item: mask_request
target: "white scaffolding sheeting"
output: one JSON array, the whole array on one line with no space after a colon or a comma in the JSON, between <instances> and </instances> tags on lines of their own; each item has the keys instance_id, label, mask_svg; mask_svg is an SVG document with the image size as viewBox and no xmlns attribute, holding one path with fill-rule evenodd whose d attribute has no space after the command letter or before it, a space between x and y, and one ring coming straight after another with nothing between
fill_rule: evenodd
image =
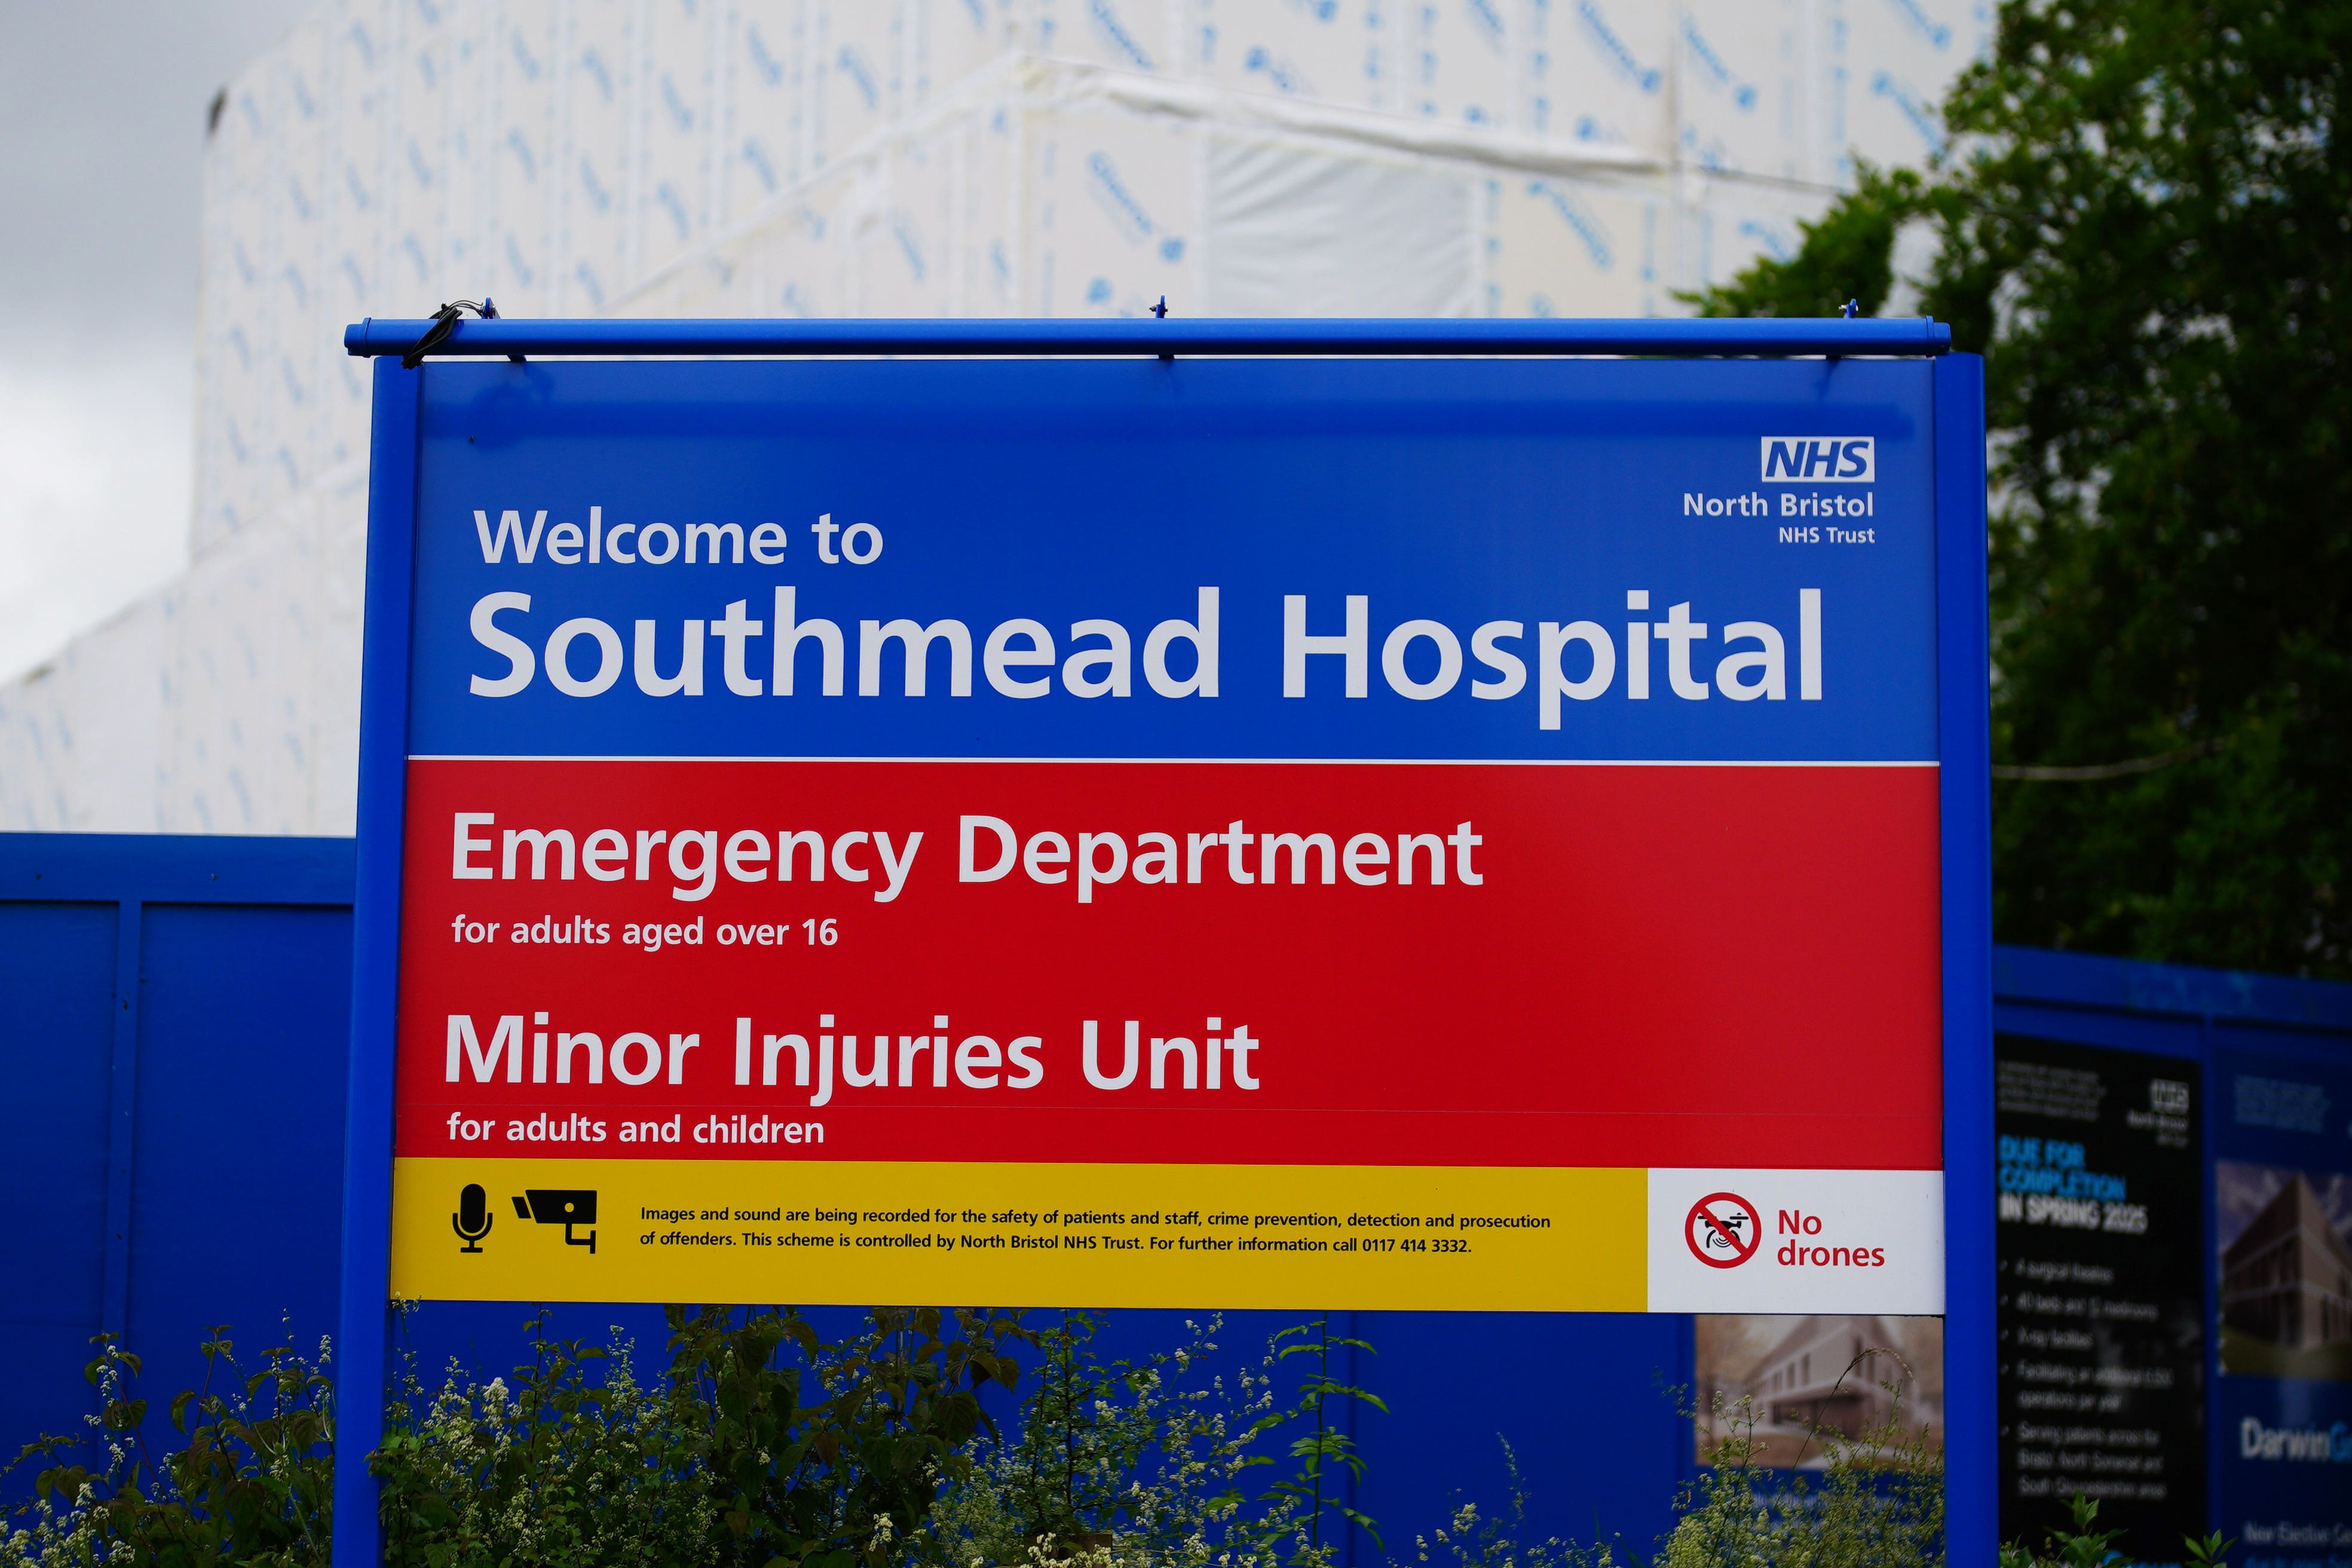
<instances>
[{"instance_id":1,"label":"white scaffolding sheeting","mask_svg":"<svg viewBox=\"0 0 2352 1568\"><path fill-rule=\"evenodd\" d=\"M369 367L341 352L341 327L365 315L419 317L446 299L492 297L505 315L1086 316L1140 314L1163 296L1176 315L1639 315L1679 312L1675 293L1725 279L1759 254L1783 255L1864 159L1916 165L1937 148L1935 102L1990 37L1990 0L331 0L234 82L206 155L191 572L0 694L0 828L348 833L352 819Z\"/></svg>"}]
</instances>

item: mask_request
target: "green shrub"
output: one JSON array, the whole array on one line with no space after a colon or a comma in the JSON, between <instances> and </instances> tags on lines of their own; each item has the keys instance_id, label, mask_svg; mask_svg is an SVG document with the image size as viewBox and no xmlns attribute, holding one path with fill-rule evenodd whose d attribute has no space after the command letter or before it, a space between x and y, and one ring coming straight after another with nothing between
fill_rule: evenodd
<instances>
[{"instance_id":1,"label":"green shrub","mask_svg":"<svg viewBox=\"0 0 2352 1568\"><path fill-rule=\"evenodd\" d=\"M1520 1540L1526 1527L1527 1489L1509 1441L1497 1434L1507 1479L1507 1502L1503 1513L1491 1517L1482 1515L1477 1503L1456 1497L1454 1509L1446 1523L1414 1538L1415 1563L1429 1568L1576 1568L1580 1564L1610 1563L1607 1548L1599 1546L1584 1551L1556 1537L1530 1542Z\"/></svg>"},{"instance_id":2,"label":"green shrub","mask_svg":"<svg viewBox=\"0 0 2352 1568\"><path fill-rule=\"evenodd\" d=\"M1458 1502L1449 1527L1416 1540L1417 1563L1433 1568L1942 1568L1944 1562L1943 1458L1926 1427L1906 1425L1898 1385L1887 1384L1893 1403L1886 1421L1849 1438L1832 1428L1814 1429L1826 1463L1817 1480L1802 1470L1766 1468L1752 1402L1715 1396L1705 1430L1716 1435L1706 1447L1700 1473L1675 1499L1679 1520L1649 1557L1617 1542L1523 1541L1526 1492L1507 1441L1503 1444L1510 1489L1509 1506L1501 1517L1485 1517L1473 1502ZM1854 1376L1885 1350L1868 1349L1857 1356L1845 1375ZM1696 1422L1702 1412L1685 1403L1681 1414Z\"/></svg>"},{"instance_id":3,"label":"green shrub","mask_svg":"<svg viewBox=\"0 0 2352 1568\"><path fill-rule=\"evenodd\" d=\"M534 1359L506 1377L479 1381L454 1364L430 1392L404 1354L379 1449L367 1461L381 1482L385 1561L401 1568L584 1568L590 1564L803 1564L828 1568L942 1562L919 1527L942 1488L970 1471L972 1440L991 1429L978 1391L991 1381L1017 1389L1021 1373L1008 1349L1034 1339L1013 1317L983 1310L874 1309L857 1332L827 1344L791 1309L670 1308L669 1373L648 1387L618 1332L606 1349L550 1337L543 1310L527 1321ZM136 1561L173 1568L233 1563L264 1568L324 1568L331 1537L333 1423L324 1344L315 1363L277 1347L251 1377L239 1370L223 1330L206 1342L207 1386L173 1401L172 1419L187 1444L158 1464L148 1456L137 1359L104 1335L88 1373L100 1404L87 1437L42 1437L18 1459L46 1461L16 1529L0 1540L0 1568L69 1568ZM95 1444L97 1468L66 1458Z\"/></svg>"},{"instance_id":4,"label":"green shrub","mask_svg":"<svg viewBox=\"0 0 2352 1568\"><path fill-rule=\"evenodd\" d=\"M575 1564L811 1564L829 1568L941 1561L919 1529L941 1488L969 1470L971 1440L989 1427L977 1391L991 1381L1013 1389L1021 1374L1007 1348L1034 1339L1013 1317L982 1310L873 1309L857 1332L828 1344L791 1308L669 1307L669 1373L661 1387L645 1388L617 1329L609 1351L546 1337L544 1313L530 1321L535 1361L517 1370L515 1385L474 1383L455 1366L431 1396L406 1365L383 1446L369 1461L382 1486L386 1563L395 1568L569 1568ZM600 1387L586 1375L596 1362L605 1363Z\"/></svg>"},{"instance_id":5,"label":"green shrub","mask_svg":"<svg viewBox=\"0 0 2352 1568\"><path fill-rule=\"evenodd\" d=\"M972 1440L994 1430L978 1395L989 1384L1017 1391L1022 1372L1009 1347L1036 1342L1016 1317L978 1309L873 1309L861 1331L829 1346L791 1309L672 1308L672 1389L698 1422L687 1458L705 1477L719 1515L713 1535L721 1563L810 1563L821 1568L948 1561L920 1526L943 1489L970 1472ZM775 1354L788 1341L800 1353L804 1368L781 1363Z\"/></svg>"},{"instance_id":6,"label":"green shrub","mask_svg":"<svg viewBox=\"0 0 2352 1568\"><path fill-rule=\"evenodd\" d=\"M2100 1505L2078 1490L2066 1503L2072 1526L2062 1525L2050 1530L2045 1536L2046 1552L2036 1553L2020 1542L2005 1542L2000 1551L2000 1568L2101 1568L2109 1563L2121 1564L2130 1560L2116 1545L2124 1532L2118 1529L2095 1530ZM2226 1553L2236 1542L2217 1532L2203 1537L2183 1536L2181 1561L2191 1568L2227 1568Z\"/></svg>"},{"instance_id":7,"label":"green shrub","mask_svg":"<svg viewBox=\"0 0 2352 1568\"><path fill-rule=\"evenodd\" d=\"M1711 1412L1717 1437L1706 1456L1706 1467L1678 1500L1681 1517L1652 1568L1712 1568L1733 1564L1760 1568L1940 1568L1945 1560L1944 1467L1926 1427L1906 1426L1897 1384L1886 1384L1895 1403L1886 1420L1849 1439L1829 1427L1815 1430L1828 1461L1817 1482L1801 1470L1768 1470L1758 1465L1755 1408L1748 1398L1727 1404L1718 1393ZM1864 1352L1852 1373L1874 1352Z\"/></svg>"},{"instance_id":8,"label":"green shrub","mask_svg":"<svg viewBox=\"0 0 2352 1568\"><path fill-rule=\"evenodd\" d=\"M639 1384L630 1344L616 1334L608 1351L546 1338L544 1314L526 1322L534 1341L534 1361L505 1378L478 1382L453 1363L438 1388L428 1394L404 1356L382 1447L369 1459L381 1489L384 1562L393 1568L466 1568L581 1563L697 1565L714 1563L714 1507L701 1474L687 1460L692 1436L682 1403ZM602 1362L602 1386L589 1385L587 1369Z\"/></svg>"},{"instance_id":9,"label":"green shrub","mask_svg":"<svg viewBox=\"0 0 2352 1568\"><path fill-rule=\"evenodd\" d=\"M25 1447L15 1464L48 1460L36 1475L34 1500L16 1511L23 1524L0 1540L0 1568L63 1568L134 1562L169 1568L232 1562L259 1568L325 1568L330 1537L333 1426L325 1342L311 1362L284 1344L264 1352L260 1370L245 1373L222 1325L201 1345L207 1371L204 1385L172 1400L171 1421L186 1444L157 1462L144 1440L148 1401L135 1394L140 1360L105 1333L85 1372L100 1404L88 1438L45 1436ZM98 1468L69 1461L65 1456L92 1445L100 1451Z\"/></svg>"},{"instance_id":10,"label":"green shrub","mask_svg":"<svg viewBox=\"0 0 2352 1568\"><path fill-rule=\"evenodd\" d=\"M1351 1442L1328 1417L1351 1400L1381 1408L1374 1395L1330 1377L1331 1349L1371 1349L1361 1341L1333 1337L1322 1319L1276 1333L1256 1364L1227 1373L1210 1371L1223 1319L1188 1324L1188 1342L1138 1363L1100 1361L1092 1348L1099 1320L1074 1311L1039 1337L1043 1354L1034 1391L1024 1400L1018 1434L987 1445L932 1510L925 1528L944 1557L965 1568L1328 1568L1339 1552L1339 1532L1350 1523L1372 1531L1372 1520L1340 1502L1339 1476L1362 1472Z\"/></svg>"},{"instance_id":11,"label":"green shrub","mask_svg":"<svg viewBox=\"0 0 2352 1568\"><path fill-rule=\"evenodd\" d=\"M1315 1321L1279 1331L1252 1363L1218 1371L1219 1318L1190 1325L1185 1344L1134 1362L1103 1360L1093 1347L1100 1320L1075 1311L1042 1331L986 1309L874 1309L848 1336L827 1342L792 1308L669 1307L667 1373L646 1378L618 1330L602 1348L552 1336L543 1310L527 1320L533 1359L488 1381L453 1363L432 1387L404 1352L372 1469L380 1481L386 1562L399 1568L1332 1568L1347 1529L1376 1526L1344 1502L1342 1482L1364 1468L1334 1414L1377 1397L1331 1376L1331 1351L1372 1349ZM331 1531L333 1417L323 1343L314 1361L277 1346L247 1374L221 1329L205 1342L205 1386L172 1401L171 1421L185 1446L157 1462L147 1449L138 1360L105 1335L87 1370L100 1405L82 1438L43 1437L18 1458L44 1466L0 1549L0 1568L87 1568L122 1563L325 1568ZM1852 1439L1821 1431L1827 1466L1819 1478L1761 1467L1752 1406L1717 1400L1706 1468L1676 1500L1679 1521L1649 1560L1614 1544L1525 1541L1527 1489L1506 1441L1508 1498L1499 1513L1459 1499L1446 1521L1412 1538L1414 1568L1941 1568L1943 1467L1924 1429L1906 1426L1899 1398L1887 1422ZM2101 1563L2110 1544L2087 1505L2044 1560L2012 1547L2008 1568ZM1018 1401L1019 1419L1000 1432L981 1398L991 1384ZM2217 1564L2226 1542L2191 1542L2191 1561Z\"/></svg>"}]
</instances>

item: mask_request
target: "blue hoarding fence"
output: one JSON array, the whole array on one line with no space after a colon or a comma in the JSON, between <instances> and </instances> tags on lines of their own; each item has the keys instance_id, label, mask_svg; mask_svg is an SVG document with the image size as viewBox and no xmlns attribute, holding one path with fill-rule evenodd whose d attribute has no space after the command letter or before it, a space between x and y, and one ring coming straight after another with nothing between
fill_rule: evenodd
<instances>
[{"instance_id":1,"label":"blue hoarding fence","mask_svg":"<svg viewBox=\"0 0 2352 1568\"><path fill-rule=\"evenodd\" d=\"M2000 946L1994 950L1993 986L2000 1002L1996 1026L2037 1034L2052 1029L2068 1031L2060 1037L2105 1043L2101 1037L2077 1032L2097 1027L2096 1020L2113 1020L2136 1047L2148 1049L2154 1040L2185 1043L2190 1035L2218 1028L2237 1038L2240 1030L2260 1031L2262 1038L2281 1042L2308 1036L2318 1043L2352 1036L2352 985L2272 974L2093 956L2029 947Z\"/></svg>"},{"instance_id":2,"label":"blue hoarding fence","mask_svg":"<svg viewBox=\"0 0 2352 1568\"><path fill-rule=\"evenodd\" d=\"M195 1386L203 1327L231 1321L247 1345L273 1342L283 1314L312 1347L332 1323L341 1221L333 1179L341 1163L353 845L347 839L0 835L0 1083L5 1083L9 1133L0 1143L0 1324L12 1361L0 1394L6 1453L40 1432L75 1432L90 1405L80 1371L95 1334L110 1332L146 1352L156 1385Z\"/></svg>"}]
</instances>

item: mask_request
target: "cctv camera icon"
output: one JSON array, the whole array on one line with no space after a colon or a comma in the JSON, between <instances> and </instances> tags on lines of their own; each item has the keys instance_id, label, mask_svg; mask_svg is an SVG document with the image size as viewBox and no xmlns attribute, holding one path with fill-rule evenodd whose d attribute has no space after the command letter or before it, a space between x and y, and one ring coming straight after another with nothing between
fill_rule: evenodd
<instances>
[{"instance_id":1,"label":"cctv camera icon","mask_svg":"<svg viewBox=\"0 0 2352 1568\"><path fill-rule=\"evenodd\" d=\"M597 1194L595 1190L531 1189L512 1200L519 1217L544 1225L562 1225L565 1245L586 1247L593 1256L595 1251L595 1234L592 1227L583 1238L573 1236L574 1226L593 1227L597 1215Z\"/></svg>"}]
</instances>

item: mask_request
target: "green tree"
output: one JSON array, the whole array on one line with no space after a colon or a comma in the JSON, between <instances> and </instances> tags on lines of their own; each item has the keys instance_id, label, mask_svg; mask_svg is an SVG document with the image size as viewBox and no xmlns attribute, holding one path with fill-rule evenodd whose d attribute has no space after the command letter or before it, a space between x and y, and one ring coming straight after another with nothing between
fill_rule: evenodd
<instances>
[{"instance_id":1,"label":"green tree","mask_svg":"<svg viewBox=\"0 0 2352 1568\"><path fill-rule=\"evenodd\" d=\"M2340 134L2352 0L2007 0L1992 56L1963 74L1945 108L1952 149L1924 179L1867 174L1784 262L1766 262L1695 300L1709 314L1823 314L1849 297L1874 312L1888 297L1893 240L1907 223L1931 226L1938 247L1918 308L1953 324L1957 346L1986 354L1993 461L1995 929L2006 940L2166 959L2352 976L2352 910L2344 883L2352 849L2352 469L2347 469L2347 327L2352 327L2352 145Z\"/></svg>"}]
</instances>

